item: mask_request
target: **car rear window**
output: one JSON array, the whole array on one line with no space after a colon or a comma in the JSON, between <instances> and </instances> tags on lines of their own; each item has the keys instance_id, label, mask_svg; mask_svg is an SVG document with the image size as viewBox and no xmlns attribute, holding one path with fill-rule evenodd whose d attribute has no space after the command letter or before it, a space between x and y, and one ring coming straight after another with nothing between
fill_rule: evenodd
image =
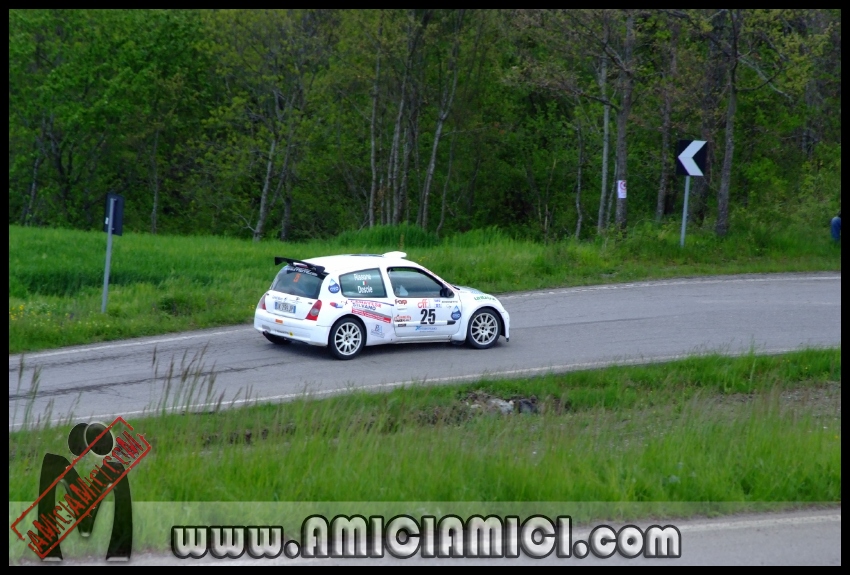
<instances>
[{"instance_id":1,"label":"car rear window","mask_svg":"<svg viewBox=\"0 0 850 575\"><path fill-rule=\"evenodd\" d=\"M272 290L283 293L313 299L318 298L323 279L310 270L287 265L279 272L272 285Z\"/></svg>"},{"instance_id":2,"label":"car rear window","mask_svg":"<svg viewBox=\"0 0 850 575\"><path fill-rule=\"evenodd\" d=\"M386 291L379 268L374 268L346 274L339 275L341 289L344 296L352 298L381 298L386 297Z\"/></svg>"}]
</instances>

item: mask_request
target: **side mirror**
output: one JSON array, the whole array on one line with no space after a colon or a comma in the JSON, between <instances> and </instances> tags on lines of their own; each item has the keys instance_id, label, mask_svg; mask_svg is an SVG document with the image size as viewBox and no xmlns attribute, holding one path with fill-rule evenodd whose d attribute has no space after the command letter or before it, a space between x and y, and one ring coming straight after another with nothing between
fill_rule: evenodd
<instances>
[{"instance_id":1,"label":"side mirror","mask_svg":"<svg viewBox=\"0 0 850 575\"><path fill-rule=\"evenodd\" d=\"M440 297L443 298L449 298L454 297L454 292L448 288L447 287L443 287L440 291Z\"/></svg>"}]
</instances>

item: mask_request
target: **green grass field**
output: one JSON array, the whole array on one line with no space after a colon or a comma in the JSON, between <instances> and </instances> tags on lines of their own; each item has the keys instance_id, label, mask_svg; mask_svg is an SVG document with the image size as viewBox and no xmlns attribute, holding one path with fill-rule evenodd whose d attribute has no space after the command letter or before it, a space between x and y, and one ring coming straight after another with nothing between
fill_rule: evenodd
<instances>
[{"instance_id":1,"label":"green grass field","mask_svg":"<svg viewBox=\"0 0 850 575\"><path fill-rule=\"evenodd\" d=\"M108 313L100 313L106 240L104 233L54 229L9 227L9 353L28 351L251 321L256 303L277 272L272 257L280 255L302 259L339 253L380 253L400 249L450 282L496 293L544 288L711 274L840 270L840 249L833 246L824 231L758 228L719 240L709 232L691 232L684 250L679 245L678 227L671 224L662 227L648 225L632 231L627 239L610 239L589 243L567 241L548 245L511 239L493 228L440 239L413 226L383 227L343 234L332 240L303 243L254 242L218 237L176 237L129 234L114 239Z\"/></svg>"}]
</instances>

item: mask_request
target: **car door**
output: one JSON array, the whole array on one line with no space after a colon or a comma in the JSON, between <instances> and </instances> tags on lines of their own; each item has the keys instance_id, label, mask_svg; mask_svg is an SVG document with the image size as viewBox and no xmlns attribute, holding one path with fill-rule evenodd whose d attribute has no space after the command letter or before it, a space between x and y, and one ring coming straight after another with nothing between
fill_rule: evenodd
<instances>
[{"instance_id":1,"label":"car door","mask_svg":"<svg viewBox=\"0 0 850 575\"><path fill-rule=\"evenodd\" d=\"M362 320L366 328L367 334L367 345L388 343L394 339L392 324L392 318L394 314L394 307L391 295L387 292L381 272L378 268L371 268L339 275L339 283L342 295L348 298L343 305L350 308L351 312Z\"/></svg>"},{"instance_id":2,"label":"car door","mask_svg":"<svg viewBox=\"0 0 850 575\"><path fill-rule=\"evenodd\" d=\"M395 299L395 314L393 318L393 324L397 336L401 339L409 338L422 339L447 339L458 331L462 312L459 298L446 286L424 271L414 267L391 267L386 270Z\"/></svg>"}]
</instances>

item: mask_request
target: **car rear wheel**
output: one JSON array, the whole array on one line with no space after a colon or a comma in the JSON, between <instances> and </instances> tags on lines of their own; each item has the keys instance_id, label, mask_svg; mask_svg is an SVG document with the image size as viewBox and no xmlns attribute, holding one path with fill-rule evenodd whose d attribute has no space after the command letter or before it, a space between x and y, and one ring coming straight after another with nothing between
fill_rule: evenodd
<instances>
[{"instance_id":1,"label":"car rear wheel","mask_svg":"<svg viewBox=\"0 0 850 575\"><path fill-rule=\"evenodd\" d=\"M489 308L485 308L475 312L469 321L467 335L467 342L473 347L477 349L486 349L494 346L498 339L500 334L500 321L495 311Z\"/></svg>"},{"instance_id":2,"label":"car rear wheel","mask_svg":"<svg viewBox=\"0 0 850 575\"><path fill-rule=\"evenodd\" d=\"M264 337L269 341L277 345L285 345L291 343L291 340L265 332L263 332Z\"/></svg>"},{"instance_id":3,"label":"car rear wheel","mask_svg":"<svg viewBox=\"0 0 850 575\"><path fill-rule=\"evenodd\" d=\"M352 359L360 353L365 345L365 332L360 322L350 317L346 317L339 320L332 328L330 332L329 345L331 352L337 359L344 360Z\"/></svg>"}]
</instances>

